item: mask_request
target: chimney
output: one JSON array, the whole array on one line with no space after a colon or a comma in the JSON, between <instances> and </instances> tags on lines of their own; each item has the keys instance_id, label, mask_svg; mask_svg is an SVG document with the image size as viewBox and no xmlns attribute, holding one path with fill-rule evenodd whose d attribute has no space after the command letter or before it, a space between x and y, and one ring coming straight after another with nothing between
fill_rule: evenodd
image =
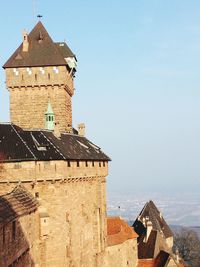
<instances>
[{"instance_id":1,"label":"chimney","mask_svg":"<svg viewBox=\"0 0 200 267\"><path fill-rule=\"evenodd\" d=\"M79 135L83 137L85 136L85 124L84 123L80 123L79 125L78 123L78 135Z\"/></svg>"},{"instance_id":2,"label":"chimney","mask_svg":"<svg viewBox=\"0 0 200 267\"><path fill-rule=\"evenodd\" d=\"M148 220L146 223L146 233L145 242L147 242L151 233L152 229L153 229L152 222Z\"/></svg>"},{"instance_id":3,"label":"chimney","mask_svg":"<svg viewBox=\"0 0 200 267\"><path fill-rule=\"evenodd\" d=\"M54 130L54 135L58 138L62 137L61 136L60 130L59 127L59 123L55 123Z\"/></svg>"},{"instance_id":4,"label":"chimney","mask_svg":"<svg viewBox=\"0 0 200 267\"><path fill-rule=\"evenodd\" d=\"M28 33L24 30L22 34L23 36L23 47L22 51L24 52L28 52L29 45L28 38Z\"/></svg>"}]
</instances>

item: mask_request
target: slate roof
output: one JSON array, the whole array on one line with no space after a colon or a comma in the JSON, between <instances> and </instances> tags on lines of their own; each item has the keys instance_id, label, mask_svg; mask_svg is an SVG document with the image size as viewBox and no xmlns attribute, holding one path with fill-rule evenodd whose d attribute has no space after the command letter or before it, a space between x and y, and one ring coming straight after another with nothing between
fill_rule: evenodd
<instances>
[{"instance_id":1,"label":"slate roof","mask_svg":"<svg viewBox=\"0 0 200 267\"><path fill-rule=\"evenodd\" d=\"M65 42L56 42L55 44L60 51L60 52L64 58L71 57L76 57L75 55L68 46Z\"/></svg>"},{"instance_id":2,"label":"slate roof","mask_svg":"<svg viewBox=\"0 0 200 267\"><path fill-rule=\"evenodd\" d=\"M145 226L143 224L143 220L147 220L146 219L152 222L152 224L153 230L158 231L158 232L163 234L165 238L172 237L173 235L173 234L170 228L164 219L162 215L153 202L153 201L149 200L151 201L147 202L137 218L133 225L134 228L136 232L140 235L142 235L146 230Z\"/></svg>"},{"instance_id":3,"label":"slate roof","mask_svg":"<svg viewBox=\"0 0 200 267\"><path fill-rule=\"evenodd\" d=\"M155 247L156 245L157 235L157 231L152 230L148 239L147 242L144 242L145 235L142 235L138 240L138 258L141 259L147 259L154 258Z\"/></svg>"},{"instance_id":4,"label":"slate roof","mask_svg":"<svg viewBox=\"0 0 200 267\"><path fill-rule=\"evenodd\" d=\"M29 214L35 211L39 205L36 199L26 190L24 186L20 185L16 186L13 191L5 195L1 196L0 197L0 227L14 220L19 217Z\"/></svg>"},{"instance_id":5,"label":"slate roof","mask_svg":"<svg viewBox=\"0 0 200 267\"><path fill-rule=\"evenodd\" d=\"M67 63L64 57L75 57L74 53L70 49L63 41L64 46L60 46L60 43L54 43L46 30L40 20L33 29L28 36L29 47L27 52L23 52L23 44L21 44L13 54L4 65L3 68L31 67L46 66L61 66L66 65L67 67Z\"/></svg>"},{"instance_id":6,"label":"slate roof","mask_svg":"<svg viewBox=\"0 0 200 267\"><path fill-rule=\"evenodd\" d=\"M0 161L22 161L39 160L43 161L48 160L95 160L110 161L110 159L107 155L102 152L101 148L97 146L84 137L82 137L76 134L62 134L60 138L55 137L54 133L46 130L24 130L17 126L12 124L0 124Z\"/></svg>"}]
</instances>

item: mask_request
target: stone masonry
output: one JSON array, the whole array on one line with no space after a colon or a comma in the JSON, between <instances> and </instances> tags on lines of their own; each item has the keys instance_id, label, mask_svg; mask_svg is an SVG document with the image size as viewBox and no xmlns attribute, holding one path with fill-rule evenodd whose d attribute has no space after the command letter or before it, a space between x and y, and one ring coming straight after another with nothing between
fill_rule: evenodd
<instances>
[{"instance_id":1,"label":"stone masonry","mask_svg":"<svg viewBox=\"0 0 200 267\"><path fill-rule=\"evenodd\" d=\"M44 67L41 69L40 67L11 69L6 69L6 84L10 94L10 109L11 121L15 124L25 129L44 129L45 125L45 113L48 105L48 101L50 100L55 116L55 123L60 132L67 132L71 131L72 123L72 108L71 99L74 91L73 80L65 66L56 67L57 72L56 73L54 67Z\"/></svg>"}]
</instances>

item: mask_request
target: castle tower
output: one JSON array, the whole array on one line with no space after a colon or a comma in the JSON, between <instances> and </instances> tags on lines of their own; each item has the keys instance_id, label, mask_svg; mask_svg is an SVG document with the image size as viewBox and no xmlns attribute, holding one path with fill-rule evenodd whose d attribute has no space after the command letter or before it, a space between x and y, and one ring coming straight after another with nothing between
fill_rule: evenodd
<instances>
[{"instance_id":1,"label":"castle tower","mask_svg":"<svg viewBox=\"0 0 200 267\"><path fill-rule=\"evenodd\" d=\"M10 94L10 108L11 122L25 129L42 129L46 128L46 118L45 114L49 101L50 101L55 118L55 123L60 132L72 132L72 106L71 101L74 91L74 87L73 80L76 69L76 58L65 42L54 43L41 22L38 23L28 36L27 32L23 32L23 42L19 47L4 65L3 67L6 72L6 84Z\"/></svg>"}]
</instances>

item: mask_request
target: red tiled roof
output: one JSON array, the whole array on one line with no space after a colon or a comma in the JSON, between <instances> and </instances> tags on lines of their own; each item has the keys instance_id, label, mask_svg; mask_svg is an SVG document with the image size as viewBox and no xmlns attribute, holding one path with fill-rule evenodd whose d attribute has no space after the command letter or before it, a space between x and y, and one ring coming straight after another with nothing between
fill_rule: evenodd
<instances>
[{"instance_id":1,"label":"red tiled roof","mask_svg":"<svg viewBox=\"0 0 200 267\"><path fill-rule=\"evenodd\" d=\"M133 228L128 225L124 220L120 219L120 217L108 217L107 220L107 240L108 246L111 246L123 243L124 242L129 239L134 239L138 237L138 236L133 229Z\"/></svg>"},{"instance_id":2,"label":"red tiled roof","mask_svg":"<svg viewBox=\"0 0 200 267\"><path fill-rule=\"evenodd\" d=\"M155 267L155 259L139 259L138 262L138 266L136 267Z\"/></svg>"}]
</instances>

